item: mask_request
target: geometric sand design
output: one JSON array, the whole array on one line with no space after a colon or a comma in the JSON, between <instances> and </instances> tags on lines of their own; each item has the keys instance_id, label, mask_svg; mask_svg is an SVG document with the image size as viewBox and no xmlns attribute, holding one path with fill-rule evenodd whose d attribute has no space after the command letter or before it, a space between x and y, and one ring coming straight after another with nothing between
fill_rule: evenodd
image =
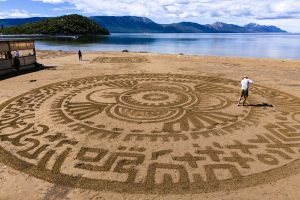
<instances>
[{"instance_id":1,"label":"geometric sand design","mask_svg":"<svg viewBox=\"0 0 300 200\"><path fill-rule=\"evenodd\" d=\"M16 169L46 181L71 187L133 193L195 193L237 189L273 181L300 172L300 98L269 88L256 85L251 87L250 103L257 106L237 107L236 102L239 96L239 81L204 76L173 74L125 74L74 79L41 87L14 98L0 105L0 161ZM265 102L274 107L263 107Z\"/></svg>"}]
</instances>

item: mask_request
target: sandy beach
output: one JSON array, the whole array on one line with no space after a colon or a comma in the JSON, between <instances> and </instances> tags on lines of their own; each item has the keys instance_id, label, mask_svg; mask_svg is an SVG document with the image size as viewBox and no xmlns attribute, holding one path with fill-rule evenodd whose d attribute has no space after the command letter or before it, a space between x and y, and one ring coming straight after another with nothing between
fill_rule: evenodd
<instances>
[{"instance_id":1,"label":"sandy beach","mask_svg":"<svg viewBox=\"0 0 300 200\"><path fill-rule=\"evenodd\" d=\"M0 200L21 199L27 200L44 199L86 199L90 200L111 199L203 199L224 200L235 199L245 200L266 199L290 200L299 199L300 170L300 60L284 60L160 54L153 53L113 52L83 52L83 61L78 61L77 52L49 51L37 51L38 62L44 65L45 69L2 78L0 84ZM236 106L240 91L240 81L244 74L248 76L255 82L251 87L248 106Z\"/></svg>"}]
</instances>

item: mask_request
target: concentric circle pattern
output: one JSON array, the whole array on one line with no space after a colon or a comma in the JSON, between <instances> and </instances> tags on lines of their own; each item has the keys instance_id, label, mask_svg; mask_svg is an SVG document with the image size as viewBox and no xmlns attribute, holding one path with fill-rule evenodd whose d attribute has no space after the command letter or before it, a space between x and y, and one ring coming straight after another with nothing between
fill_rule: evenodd
<instances>
[{"instance_id":1,"label":"concentric circle pattern","mask_svg":"<svg viewBox=\"0 0 300 200\"><path fill-rule=\"evenodd\" d=\"M10 100L0 106L0 161L28 174L46 181L67 186L89 189L136 193L194 193L236 189L274 181L298 172L300 168L299 154L300 148L300 99L279 91L256 85L252 87L250 98L251 105L240 107L236 106L239 95L239 83L235 81L205 76L158 74L127 74L84 78L61 82L35 89Z\"/></svg>"},{"instance_id":2,"label":"concentric circle pattern","mask_svg":"<svg viewBox=\"0 0 300 200\"><path fill-rule=\"evenodd\" d=\"M161 89L157 88L155 89L149 89L128 91L127 93L123 94L118 98L118 102L122 103L120 104L126 105L130 107L136 107L138 108L142 107L151 109L156 108L176 108L187 105L192 104L196 99L196 97L184 91L179 91L167 89Z\"/></svg>"}]
</instances>

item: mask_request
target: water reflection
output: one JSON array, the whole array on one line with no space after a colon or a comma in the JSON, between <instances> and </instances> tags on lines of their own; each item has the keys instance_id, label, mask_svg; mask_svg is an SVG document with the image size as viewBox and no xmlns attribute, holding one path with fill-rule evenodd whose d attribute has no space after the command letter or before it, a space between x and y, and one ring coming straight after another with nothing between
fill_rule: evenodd
<instances>
[{"instance_id":1,"label":"water reflection","mask_svg":"<svg viewBox=\"0 0 300 200\"><path fill-rule=\"evenodd\" d=\"M113 36L81 36L76 39L69 37L56 37L38 39L37 41L44 44L49 44L49 45L53 44L56 45L60 44L65 45L70 45L99 44L103 44L124 45L128 45L145 44L149 44L155 42L156 38L142 37L133 37Z\"/></svg>"}]
</instances>

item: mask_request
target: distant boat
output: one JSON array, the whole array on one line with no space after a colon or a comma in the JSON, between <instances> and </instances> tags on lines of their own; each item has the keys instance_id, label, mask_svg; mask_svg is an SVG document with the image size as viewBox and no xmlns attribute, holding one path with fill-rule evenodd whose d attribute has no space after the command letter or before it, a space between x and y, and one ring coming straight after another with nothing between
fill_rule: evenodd
<instances>
[{"instance_id":1,"label":"distant boat","mask_svg":"<svg viewBox=\"0 0 300 200\"><path fill-rule=\"evenodd\" d=\"M59 35L57 36L49 36L52 37L64 38L68 38L77 39L80 37L76 35Z\"/></svg>"},{"instance_id":2,"label":"distant boat","mask_svg":"<svg viewBox=\"0 0 300 200\"><path fill-rule=\"evenodd\" d=\"M58 37L67 38L77 39L80 37L76 35L62 35Z\"/></svg>"}]
</instances>

